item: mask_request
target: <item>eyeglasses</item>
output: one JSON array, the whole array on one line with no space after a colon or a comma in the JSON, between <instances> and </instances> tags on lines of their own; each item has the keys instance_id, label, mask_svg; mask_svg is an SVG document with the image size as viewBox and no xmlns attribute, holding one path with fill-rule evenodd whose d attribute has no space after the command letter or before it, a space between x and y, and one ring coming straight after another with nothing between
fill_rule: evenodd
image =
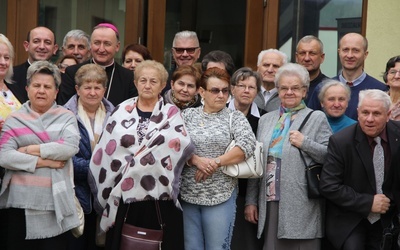
<instances>
[{"instance_id":1,"label":"eyeglasses","mask_svg":"<svg viewBox=\"0 0 400 250\"><path fill-rule=\"evenodd\" d=\"M255 91L257 88L253 86L248 86L241 84L237 84L236 86L235 84L235 88L237 88L242 91L243 91L247 89L250 91Z\"/></svg>"},{"instance_id":2,"label":"eyeglasses","mask_svg":"<svg viewBox=\"0 0 400 250\"><path fill-rule=\"evenodd\" d=\"M58 63L58 68L61 69L65 69L69 66L71 65L65 64L61 64L63 63L59 64Z\"/></svg>"},{"instance_id":3,"label":"eyeglasses","mask_svg":"<svg viewBox=\"0 0 400 250\"><path fill-rule=\"evenodd\" d=\"M391 70L387 73L390 75L397 75L395 74L400 73L400 70Z\"/></svg>"},{"instance_id":4,"label":"eyeglasses","mask_svg":"<svg viewBox=\"0 0 400 250\"><path fill-rule=\"evenodd\" d=\"M293 92L298 92L303 88L305 88L305 86L295 86L290 88L288 87L279 87L279 90L284 93L287 93L290 89Z\"/></svg>"},{"instance_id":5,"label":"eyeglasses","mask_svg":"<svg viewBox=\"0 0 400 250\"><path fill-rule=\"evenodd\" d=\"M198 47L184 48L180 48L174 47L173 48L177 54L181 55L182 54L186 51L187 53L191 55L195 53L196 49L200 48Z\"/></svg>"},{"instance_id":6,"label":"eyeglasses","mask_svg":"<svg viewBox=\"0 0 400 250\"><path fill-rule=\"evenodd\" d=\"M223 95L227 95L229 92L229 88L217 89L219 88L212 88L208 90L207 91L209 92L213 94L214 95L218 95L221 91Z\"/></svg>"}]
</instances>

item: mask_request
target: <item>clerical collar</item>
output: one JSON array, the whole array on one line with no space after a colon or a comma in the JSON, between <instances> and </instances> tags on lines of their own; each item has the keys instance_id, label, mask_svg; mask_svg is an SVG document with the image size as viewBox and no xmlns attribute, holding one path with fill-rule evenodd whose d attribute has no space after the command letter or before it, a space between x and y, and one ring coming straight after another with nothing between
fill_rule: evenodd
<instances>
[{"instance_id":1,"label":"clerical collar","mask_svg":"<svg viewBox=\"0 0 400 250\"><path fill-rule=\"evenodd\" d=\"M27 61L29 65L33 64L29 61L29 59L28 57Z\"/></svg>"},{"instance_id":2,"label":"clerical collar","mask_svg":"<svg viewBox=\"0 0 400 250\"><path fill-rule=\"evenodd\" d=\"M113 66L115 61L114 62L114 58L111 64L105 66L103 65L98 64L93 58L91 60L93 61L91 62L102 67L105 69L108 67Z\"/></svg>"},{"instance_id":3,"label":"clerical collar","mask_svg":"<svg viewBox=\"0 0 400 250\"><path fill-rule=\"evenodd\" d=\"M107 91L106 95L105 93L105 98L108 99L110 94L111 89L113 81L114 74L115 70L115 67L114 58L112 63L106 66L101 65L97 64L93 58L91 59L92 63L93 63L100 66L104 68L105 71L107 67L113 66L112 70L111 75L108 80Z\"/></svg>"}]
</instances>

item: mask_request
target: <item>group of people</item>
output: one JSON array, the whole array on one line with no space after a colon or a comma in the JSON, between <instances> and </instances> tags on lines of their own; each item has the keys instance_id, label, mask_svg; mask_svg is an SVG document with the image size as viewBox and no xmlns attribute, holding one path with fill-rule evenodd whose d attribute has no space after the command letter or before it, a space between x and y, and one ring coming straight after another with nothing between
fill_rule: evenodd
<instances>
[{"instance_id":1,"label":"group of people","mask_svg":"<svg viewBox=\"0 0 400 250\"><path fill-rule=\"evenodd\" d=\"M400 55L389 59L383 76L385 85L364 72L363 63L368 54L368 40L359 34L349 33L341 38L338 49L342 70L331 80L319 70L325 58L322 42L315 36L304 36L296 46L296 63L289 63L286 54L273 48L259 52L256 72L246 66L236 70L232 57L224 51L216 50L205 55L199 63L201 48L196 33L190 30L176 33L171 50L176 65L168 72L162 64L153 60L149 51L144 45L134 44L126 46L122 53L122 64L116 63L115 56L120 48L119 31L112 23L101 23L94 27L91 36L80 30L73 30L67 33L63 41L61 58L54 64L49 60L58 50L53 32L44 26L30 30L24 45L29 57L25 63L13 67L14 52L12 44L0 33L0 128L0 222L0 249L119 249L123 224L164 230L162 249L313 249L379 249L383 232L397 217L400 200L400 174L397 157L400 152L400 117ZM257 140L263 143L264 175L258 179L237 179L223 173L220 167L239 163L253 154ZM321 199L308 199L303 154L306 164L318 163L323 165L320 181ZM76 197L85 213L84 234L76 239L70 232L80 224L76 209ZM236 143L232 150L225 152L233 138ZM157 206L160 210L161 224L157 213Z\"/></svg>"}]
</instances>

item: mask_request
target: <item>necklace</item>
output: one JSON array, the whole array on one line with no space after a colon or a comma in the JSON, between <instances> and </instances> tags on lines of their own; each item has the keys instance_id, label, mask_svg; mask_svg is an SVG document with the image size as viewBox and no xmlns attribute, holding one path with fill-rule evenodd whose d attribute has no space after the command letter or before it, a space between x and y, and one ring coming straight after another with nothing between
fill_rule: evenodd
<instances>
[{"instance_id":1,"label":"necklace","mask_svg":"<svg viewBox=\"0 0 400 250\"><path fill-rule=\"evenodd\" d=\"M205 123L205 112L203 108L202 110L201 108L200 113L201 120L199 124L200 127L204 127Z\"/></svg>"},{"instance_id":2,"label":"necklace","mask_svg":"<svg viewBox=\"0 0 400 250\"><path fill-rule=\"evenodd\" d=\"M2 93L5 99L6 97L7 99L8 94L7 93L7 89L5 84L3 82L3 85L1 89Z\"/></svg>"}]
</instances>

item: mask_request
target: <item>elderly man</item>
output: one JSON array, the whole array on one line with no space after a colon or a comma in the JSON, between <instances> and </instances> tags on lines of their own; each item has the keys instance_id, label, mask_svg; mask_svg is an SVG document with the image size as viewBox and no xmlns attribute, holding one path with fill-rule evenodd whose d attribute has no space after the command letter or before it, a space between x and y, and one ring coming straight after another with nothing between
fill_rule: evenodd
<instances>
[{"instance_id":1,"label":"elderly man","mask_svg":"<svg viewBox=\"0 0 400 250\"><path fill-rule=\"evenodd\" d=\"M91 47L92 59L89 60L83 63L67 67L65 73L62 77L62 82L57 100L58 104L63 105L76 93L74 77L78 69L84 64L93 63L97 64L105 68L108 77L107 90L105 96L112 104L116 106L125 100L132 97L137 96L137 90L133 82L133 74L131 70L126 69L117 63L114 58L120 48L119 33L117 29L113 24L107 23L102 23L94 27L91 37Z\"/></svg>"},{"instance_id":2,"label":"elderly man","mask_svg":"<svg viewBox=\"0 0 400 250\"><path fill-rule=\"evenodd\" d=\"M336 249L348 250L361 249L378 249L382 240L382 232L389 224L394 214L392 184L392 172L398 168L398 160L400 141L400 123L389 119L391 101L388 95L383 91L374 89L375 90L364 90L359 93L358 116L358 123L344 129L331 136L328 145L328 155L322 170L320 184L320 191L327 199L326 222L326 236Z\"/></svg>"},{"instance_id":3,"label":"elderly man","mask_svg":"<svg viewBox=\"0 0 400 250\"><path fill-rule=\"evenodd\" d=\"M27 102L28 98L26 90L26 85L27 71L29 67L33 62L37 61L41 61L50 60L52 56L56 54L58 49L58 45L56 43L54 33L49 29L45 27L39 26L29 31L27 36L27 40L23 42L23 46L28 53L28 57L27 61L13 68L14 73L13 78L14 84L10 85L9 87L14 94L21 103Z\"/></svg>"},{"instance_id":4,"label":"elderly man","mask_svg":"<svg viewBox=\"0 0 400 250\"><path fill-rule=\"evenodd\" d=\"M370 76L364 71L363 66L368 54L368 42L366 38L359 34L355 33L348 33L341 38L339 42L338 54L342 65L342 69L339 75L333 78L349 86L351 90L351 96L348 107L345 114L351 118L357 121L357 108L359 93L361 90L370 89L377 89L387 91L388 87L376 79ZM310 99L308 104L309 108L321 110L321 106L318 97L320 86L318 86L315 90Z\"/></svg>"},{"instance_id":5,"label":"elderly man","mask_svg":"<svg viewBox=\"0 0 400 250\"><path fill-rule=\"evenodd\" d=\"M72 55L73 56L77 59L79 63L82 63L90 59L91 54L90 51L90 39L89 35L85 32L81 30L77 29L68 32L64 37L63 41L62 52L64 56L68 55Z\"/></svg>"},{"instance_id":6,"label":"elderly man","mask_svg":"<svg viewBox=\"0 0 400 250\"><path fill-rule=\"evenodd\" d=\"M297 63L305 67L309 73L310 77L310 83L309 88L305 102L307 104L315 89L317 85L327 78L320 70L320 66L324 61L325 57L325 53L323 51L323 45L322 41L318 38L312 35L308 35L300 39L297 45L296 52L296 63Z\"/></svg>"},{"instance_id":7,"label":"elderly man","mask_svg":"<svg viewBox=\"0 0 400 250\"><path fill-rule=\"evenodd\" d=\"M260 52L258 56L257 69L262 78L263 83L261 87L261 91L256 95L255 102L259 108L265 111L265 112L269 112L278 109L280 105L280 100L278 96L278 92L276 88L274 83L275 75L278 69L282 66L287 63L287 56L286 54L275 49L268 49Z\"/></svg>"}]
</instances>

